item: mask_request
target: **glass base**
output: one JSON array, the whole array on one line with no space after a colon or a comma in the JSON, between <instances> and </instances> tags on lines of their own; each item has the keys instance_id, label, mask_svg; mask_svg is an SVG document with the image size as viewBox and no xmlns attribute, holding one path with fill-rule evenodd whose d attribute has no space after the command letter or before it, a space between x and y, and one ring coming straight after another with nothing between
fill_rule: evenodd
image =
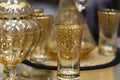
<instances>
[{"instance_id":1,"label":"glass base","mask_svg":"<svg viewBox=\"0 0 120 80\"><path fill-rule=\"evenodd\" d=\"M35 63L39 63L37 64L42 63L49 63L49 59L30 59L30 62Z\"/></svg>"},{"instance_id":2,"label":"glass base","mask_svg":"<svg viewBox=\"0 0 120 80\"><path fill-rule=\"evenodd\" d=\"M101 54L105 56L114 56L115 55L117 50L116 47L114 47L112 46L99 44L99 54Z\"/></svg>"},{"instance_id":3,"label":"glass base","mask_svg":"<svg viewBox=\"0 0 120 80\"><path fill-rule=\"evenodd\" d=\"M60 80L79 80L80 79L80 75L79 70L66 69L61 69L61 70L57 72L57 79Z\"/></svg>"},{"instance_id":4,"label":"glass base","mask_svg":"<svg viewBox=\"0 0 120 80\"><path fill-rule=\"evenodd\" d=\"M74 78L70 76L57 76L57 80L80 80L80 76L78 77L74 77Z\"/></svg>"},{"instance_id":5,"label":"glass base","mask_svg":"<svg viewBox=\"0 0 120 80\"><path fill-rule=\"evenodd\" d=\"M116 54L116 50L112 51L105 50L103 49L99 49L99 53L100 55L109 56L115 56Z\"/></svg>"},{"instance_id":6,"label":"glass base","mask_svg":"<svg viewBox=\"0 0 120 80\"><path fill-rule=\"evenodd\" d=\"M49 63L50 59L48 56L44 55L40 55L38 56L29 56L27 59L33 63L39 63L37 64L42 63Z\"/></svg>"}]
</instances>

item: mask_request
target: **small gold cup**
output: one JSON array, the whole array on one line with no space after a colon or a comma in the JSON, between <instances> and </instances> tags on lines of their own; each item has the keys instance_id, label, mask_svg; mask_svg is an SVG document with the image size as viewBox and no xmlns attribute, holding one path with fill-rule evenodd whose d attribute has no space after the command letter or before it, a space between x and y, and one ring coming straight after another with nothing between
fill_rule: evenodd
<instances>
[{"instance_id":1,"label":"small gold cup","mask_svg":"<svg viewBox=\"0 0 120 80\"><path fill-rule=\"evenodd\" d=\"M43 29L43 31L42 38L40 42L33 53L32 52L31 58L30 56L31 61L35 62L40 63L48 62L50 58L49 59L48 52L45 50L48 40L49 42L52 27L53 23L53 16L51 15L44 14L43 9L41 8L37 9L35 9L35 17L41 25Z\"/></svg>"},{"instance_id":2,"label":"small gold cup","mask_svg":"<svg viewBox=\"0 0 120 80\"><path fill-rule=\"evenodd\" d=\"M99 37L99 53L105 55L115 55L115 54L117 50L117 35L119 23L120 17L120 12L116 10L112 9L106 9L98 11L99 23L99 28L100 26L99 30L100 28Z\"/></svg>"}]
</instances>

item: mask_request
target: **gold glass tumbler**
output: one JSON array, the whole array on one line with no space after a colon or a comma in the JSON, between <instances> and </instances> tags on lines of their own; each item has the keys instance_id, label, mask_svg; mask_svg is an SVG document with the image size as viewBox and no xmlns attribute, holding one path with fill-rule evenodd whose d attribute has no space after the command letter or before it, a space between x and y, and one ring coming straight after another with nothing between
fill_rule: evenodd
<instances>
[{"instance_id":1,"label":"gold glass tumbler","mask_svg":"<svg viewBox=\"0 0 120 80\"><path fill-rule=\"evenodd\" d=\"M34 62L40 63L44 63L49 61L49 58L48 53L45 48L46 48L47 42L49 41L50 37L50 35L53 23L53 16L52 15L42 14L44 13L39 13L39 15L36 11L36 16L35 16L41 25L43 29L43 32L42 37L39 44L38 45L35 50L30 57L30 60Z\"/></svg>"},{"instance_id":2,"label":"gold glass tumbler","mask_svg":"<svg viewBox=\"0 0 120 80\"><path fill-rule=\"evenodd\" d=\"M99 35L99 53L105 55L115 55L117 48L116 49L117 45L117 35L119 22L120 14L120 12L116 10L112 9L106 9L98 11L99 23L100 30Z\"/></svg>"}]
</instances>

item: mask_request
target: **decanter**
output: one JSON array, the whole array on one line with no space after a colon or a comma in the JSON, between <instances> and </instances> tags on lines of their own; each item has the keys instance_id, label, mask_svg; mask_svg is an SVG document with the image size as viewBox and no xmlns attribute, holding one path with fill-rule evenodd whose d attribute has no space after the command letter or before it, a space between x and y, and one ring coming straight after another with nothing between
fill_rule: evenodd
<instances>
[{"instance_id":1,"label":"decanter","mask_svg":"<svg viewBox=\"0 0 120 80\"><path fill-rule=\"evenodd\" d=\"M93 38L93 36L92 36L87 24L85 21L84 16L83 18L82 10L84 10L86 5L87 0L74 0L75 2L75 4L79 12L78 14L80 17L79 22L80 24L83 28L83 33L81 46L80 59L85 59L86 58L88 54L92 52L96 46L96 44ZM57 60L57 51L56 47L57 47L55 40L55 33L54 28L51 33L51 38L49 42L48 41L48 45L47 50L48 54L52 60ZM67 6L65 4L64 6L60 6L57 8L59 8L55 17L55 19L54 23L55 23L59 20L56 19L61 18L60 21L61 19L61 23L64 22L64 23L68 21L66 17L62 17L65 15L63 14L68 14L67 12L68 10L69 12L69 6L68 9L64 9L67 11L66 12L64 11L63 7ZM73 20L70 20L75 22L74 18L73 12L72 12L70 13L69 14L73 15L72 18L73 16ZM81 7L78 6L82 5L81 6ZM62 13L63 15L61 15Z\"/></svg>"}]
</instances>

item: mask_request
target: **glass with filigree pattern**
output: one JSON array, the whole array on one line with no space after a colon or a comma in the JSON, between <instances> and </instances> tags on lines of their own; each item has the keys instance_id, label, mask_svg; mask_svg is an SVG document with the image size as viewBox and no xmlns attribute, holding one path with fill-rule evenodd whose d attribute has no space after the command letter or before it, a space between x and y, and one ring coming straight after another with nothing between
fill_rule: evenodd
<instances>
[{"instance_id":1,"label":"glass with filigree pattern","mask_svg":"<svg viewBox=\"0 0 120 80\"><path fill-rule=\"evenodd\" d=\"M35 13L35 17L41 25L43 30L42 37L40 40L40 42L34 51L30 56L30 60L35 63L44 63L49 62L50 58L48 55L48 51L47 48L48 42L50 38L50 34L52 29L53 21L53 16L48 14L44 14L43 9L41 8L37 8L39 9L34 9Z\"/></svg>"},{"instance_id":2,"label":"glass with filigree pattern","mask_svg":"<svg viewBox=\"0 0 120 80\"><path fill-rule=\"evenodd\" d=\"M54 38L56 42L57 61L57 76L58 80L76 80L80 78L80 54L82 37L83 29L83 23L81 19L82 15L81 16L78 10L75 5L75 0L60 0L60 3L57 14L55 18L54 29L53 27L54 34Z\"/></svg>"},{"instance_id":3,"label":"glass with filigree pattern","mask_svg":"<svg viewBox=\"0 0 120 80\"><path fill-rule=\"evenodd\" d=\"M116 10L112 9L106 9L98 11L99 23L100 30L99 35L99 53L105 55L115 55L115 54L117 50L117 45L116 47L117 43L117 35L119 23L120 16L120 12Z\"/></svg>"}]
</instances>

